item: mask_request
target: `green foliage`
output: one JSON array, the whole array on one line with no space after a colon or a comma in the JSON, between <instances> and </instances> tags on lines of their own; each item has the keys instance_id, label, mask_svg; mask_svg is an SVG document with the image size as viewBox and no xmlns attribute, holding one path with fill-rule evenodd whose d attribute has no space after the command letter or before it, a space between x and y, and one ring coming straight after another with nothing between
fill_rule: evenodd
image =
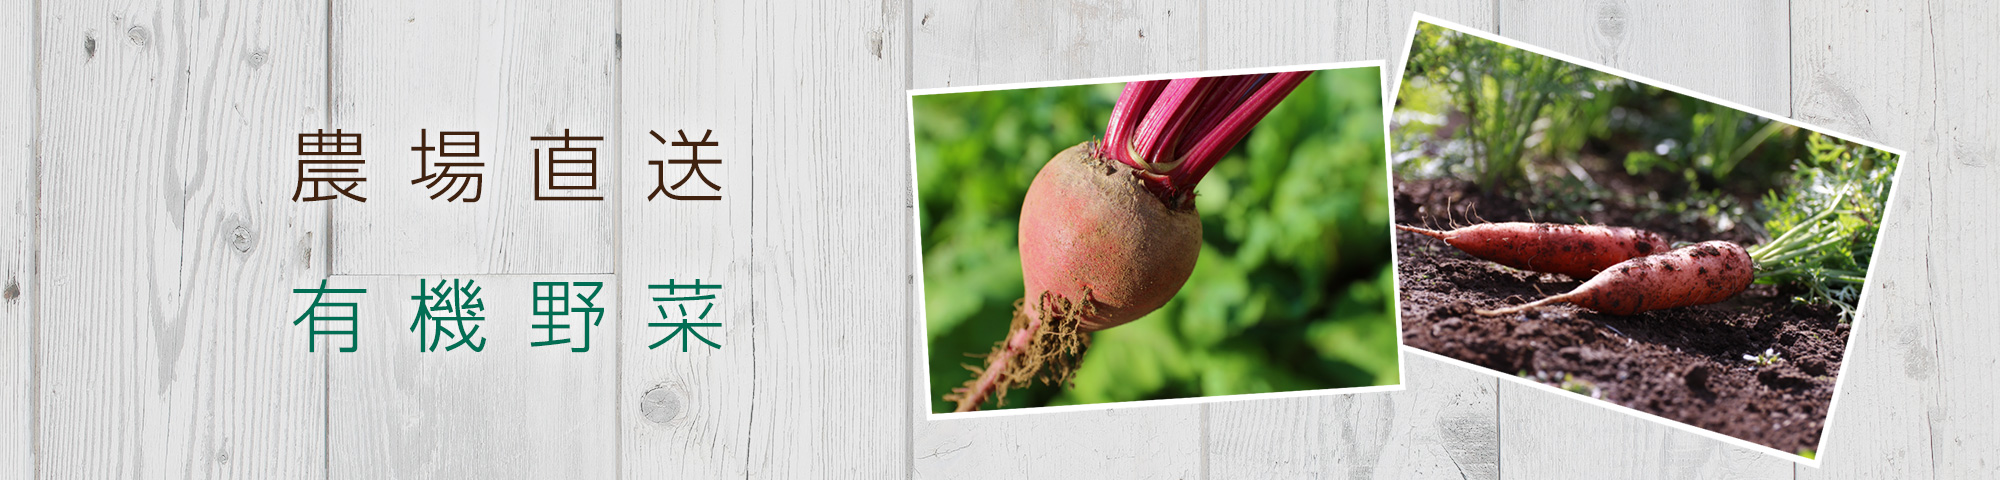
<instances>
[{"instance_id":1,"label":"green foliage","mask_svg":"<svg viewBox=\"0 0 2000 480\"><path fill-rule=\"evenodd\" d=\"M1476 183L1487 191L1501 191L1526 186L1525 163L1539 121L1560 119L1569 124L1594 119L1588 112L1606 109L1608 104L1589 93L1599 84L1617 81L1613 77L1563 61L1428 24L1421 25L1413 42L1404 90L1429 89L1442 93L1456 112L1468 117L1448 134L1466 137L1468 150L1461 153ZM1579 141L1576 136L1543 143L1551 146Z\"/></svg>"},{"instance_id":2,"label":"green foliage","mask_svg":"<svg viewBox=\"0 0 2000 480\"><path fill-rule=\"evenodd\" d=\"M1317 72L1281 103L1200 184L1195 202L1203 221L1204 245L1192 278L1167 306L1134 323L1098 332L1069 389L1039 385L1008 393L1007 408L1394 384L1399 378L1389 252L1389 211L1379 70L1363 68ZM960 365L975 364L1006 333L1014 301L1024 295L1016 241L1020 202L1036 172L1055 152L1099 136L1122 84L919 96L913 102L926 321L933 411L951 411L941 397L972 376Z\"/></svg>"},{"instance_id":3,"label":"green foliage","mask_svg":"<svg viewBox=\"0 0 2000 480\"><path fill-rule=\"evenodd\" d=\"M1423 23L1418 30L1396 114L1397 172L1406 176L1455 175L1472 181L1487 193L1502 193L1551 206L1583 206L1589 203L1546 203L1550 196L1594 197L1606 192L1592 162L1615 162L1627 176L1661 180L1662 195L1702 197L1676 206L1675 211L1702 210L1714 200L1728 204L1735 193L1750 192L1752 196L1783 180L1784 166L1799 145L1792 140L1794 128L1743 111L1636 82L1470 35Z\"/></svg>"},{"instance_id":4,"label":"green foliage","mask_svg":"<svg viewBox=\"0 0 2000 480\"><path fill-rule=\"evenodd\" d=\"M1779 132L1788 129L1787 125L1718 104L1696 101L1690 108L1695 113L1677 119L1685 118L1686 130L1678 133L1687 137L1670 137L1652 150L1633 150L1625 157L1625 166L1631 176L1645 175L1656 170L1677 173L1690 185L1700 185L1704 182L1713 183L1727 178L1766 141ZM1672 140L1675 138L1691 138L1684 144Z\"/></svg>"},{"instance_id":5,"label":"green foliage","mask_svg":"<svg viewBox=\"0 0 2000 480\"><path fill-rule=\"evenodd\" d=\"M1876 242L1898 160L1896 156L1812 132L1806 139L1808 155L1798 162L1791 187L1769 191L1764 202L1769 218L1764 224L1773 239L1750 250L1759 267L1759 282L1799 284L1808 292L1796 299L1801 302L1830 305L1840 308L1842 321L1850 321L1856 312L1858 298Z\"/></svg>"}]
</instances>

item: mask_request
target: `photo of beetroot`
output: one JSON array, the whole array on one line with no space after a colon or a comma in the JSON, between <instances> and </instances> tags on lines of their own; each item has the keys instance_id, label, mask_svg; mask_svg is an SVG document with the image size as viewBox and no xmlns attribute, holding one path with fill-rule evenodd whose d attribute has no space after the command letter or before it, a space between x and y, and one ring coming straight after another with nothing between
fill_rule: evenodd
<instances>
[{"instance_id":1,"label":"photo of beetroot","mask_svg":"<svg viewBox=\"0 0 2000 480\"><path fill-rule=\"evenodd\" d=\"M1234 315L1208 291L1182 296L1187 286L1226 283L1269 293L1277 287L1248 287L1248 278L1196 278L1203 265L1232 265L1232 258L1203 259L1221 249L1236 250L1246 233L1234 220L1256 213L1236 203L1253 197L1214 196L1207 180L1219 167L1228 172L1218 184L1224 192L1248 179L1245 166L1320 169L1333 162L1375 166L1350 172L1357 178L1382 174L1381 137L1354 132L1379 129L1380 107L1364 99L1380 85L1366 80L1380 71L1373 67L1334 71L1289 71L1133 81L1068 92L1101 95L1116 87L1116 97L1090 97L1102 128L1049 155L1019 193L1014 240L1020 282L1006 328L983 354L934 348L932 358L958 358L958 380L935 399L955 412L1015 406L1008 393L1041 383L1037 401L1055 400L1076 384L1100 333L1128 328L1180 299L1184 304L1221 306L1225 311L1191 320L1179 308L1168 313L1203 329L1219 327L1221 336L1266 322ZM1327 260L1343 245L1322 243L1305 255L1318 264L1307 265L1312 284L1370 282L1386 273L1386 185L1339 196L1312 198L1305 192L1282 192L1312 203L1379 192L1371 201L1351 203L1343 212L1321 207L1330 222L1303 226L1313 230L1341 228L1334 217L1369 207L1382 223L1356 222L1371 231L1351 231L1355 269L1343 271ZM1394 351L1393 324L1383 307L1367 319L1370 350L1339 353L1362 358L1367 367L1289 377L1281 385L1247 374L1241 383L1247 393L1295 390L1291 383L1326 388L1373 385L1393 377ZM1342 158L1306 156L1294 149L1271 149L1255 159L1231 154L1304 84L1311 93L1283 112L1289 143L1329 142L1296 130L1301 126L1347 134L1337 144ZM924 105L933 98L915 95L920 197L954 203L986 187L959 184L955 190L928 189ZM1009 119L1023 107L1020 101L1000 102L971 121ZM1346 104L1337 111L1312 111L1310 103L1324 103L1331 92ZM1171 342L1176 346L1221 347L1223 337ZM935 273L926 269L926 299L943 295ZM1303 344L1280 350L1289 355L1323 357L1312 346ZM982 315L953 320L968 325L998 325L1000 319ZM1038 96L1036 92L981 92L955 94L965 96ZM1176 335L1189 334L1169 324L1141 328ZM1291 325L1273 321L1263 328L1306 329L1310 320ZM1183 390L1201 387L1201 373L1189 373ZM1306 305L1298 312L1324 315L1325 305ZM926 264L945 257L940 250L926 248ZM1371 289L1374 306L1386 307L1386 295ZM1208 217L1204 209L1222 207L1227 218ZM950 216L990 204L939 211ZM1095 346L1125 352L1131 348L1114 343ZM1329 236L1318 235L1285 241L1322 241ZM1149 396L1173 395L1176 388L1164 388ZM1273 336L1299 343L1303 335ZM1097 386L1068 392L1082 397ZM1323 301L1328 295L1317 291L1310 300ZM933 363L934 392L940 378ZM1225 226L1220 236L1208 228ZM1035 138L1039 145L1060 145Z\"/></svg>"}]
</instances>

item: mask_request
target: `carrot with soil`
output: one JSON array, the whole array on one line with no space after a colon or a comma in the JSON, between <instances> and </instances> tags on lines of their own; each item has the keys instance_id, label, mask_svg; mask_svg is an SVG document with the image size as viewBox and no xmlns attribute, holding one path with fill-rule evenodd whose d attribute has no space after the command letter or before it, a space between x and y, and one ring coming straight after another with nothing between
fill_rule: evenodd
<instances>
[{"instance_id":1,"label":"carrot with soil","mask_svg":"<svg viewBox=\"0 0 2000 480\"><path fill-rule=\"evenodd\" d=\"M993 395L1004 401L1007 389L1038 379L1051 384L1065 384L1088 346L1090 333L1128 323L1161 307L1176 294L1192 273L1201 245L1201 222L1193 204L1194 188L1207 172L1311 72L1289 72L1127 83L1114 107L1103 140L1070 147L1046 163L1031 183L1023 203L1018 237L1026 296L1017 304L1008 335L986 355L985 367L967 366L976 376L944 398L961 412L975 410Z\"/></svg>"},{"instance_id":2,"label":"carrot with soil","mask_svg":"<svg viewBox=\"0 0 2000 480\"><path fill-rule=\"evenodd\" d=\"M1721 302L1747 289L1753 279L1753 262L1746 250L1736 244L1724 241L1709 241L1676 249L1662 254L1630 259L1615 265L1569 292L1513 307L1477 311L1483 315L1502 315L1529 310L1555 303L1569 303L1602 313L1618 315L1630 315L1646 311Z\"/></svg>"},{"instance_id":3,"label":"carrot with soil","mask_svg":"<svg viewBox=\"0 0 2000 480\"><path fill-rule=\"evenodd\" d=\"M1396 228L1438 239L1474 257L1523 270L1563 274L1579 280L1589 279L1608 268L1623 261L1656 253L1668 245L1659 235L1635 228L1606 226L1516 222L1478 224L1446 231L1440 231L1401 225Z\"/></svg>"},{"instance_id":4,"label":"carrot with soil","mask_svg":"<svg viewBox=\"0 0 2000 480\"><path fill-rule=\"evenodd\" d=\"M1517 306L1476 312L1485 315L1503 315L1531 310L1555 303L1569 303L1605 314L1628 315L1649 311L1722 302L1742 292L1755 280L1791 274L1805 267L1795 266L1798 259L1829 254L1844 247L1852 238L1836 234L1841 225L1834 215L1841 212L1841 204L1837 199L1817 214L1805 219L1773 240L1748 250L1731 242L1709 241L1683 247L1669 252L1626 260L1610 267L1572 291ZM1833 281L1861 283L1861 273L1842 271L1833 276ZM1832 197L1841 198L1845 190Z\"/></svg>"}]
</instances>

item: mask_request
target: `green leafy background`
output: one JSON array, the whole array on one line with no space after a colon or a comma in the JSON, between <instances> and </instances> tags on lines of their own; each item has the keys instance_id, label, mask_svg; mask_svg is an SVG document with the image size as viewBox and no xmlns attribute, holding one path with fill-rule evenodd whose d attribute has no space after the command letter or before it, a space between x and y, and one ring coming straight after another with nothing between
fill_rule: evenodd
<instances>
[{"instance_id":1,"label":"green leafy background","mask_svg":"<svg viewBox=\"0 0 2000 480\"><path fill-rule=\"evenodd\" d=\"M1797 302L1837 306L1844 321L1853 319L1899 156L1693 97L1424 22L1417 28L1393 119L1395 172L1400 181L1458 178L1485 195L1513 197L1544 218L1565 222L1613 204L1637 208L1634 223L1673 223L1710 230L1686 239L1723 238L1741 242L1760 263L1759 281L1795 289Z\"/></svg>"},{"instance_id":2,"label":"green leafy background","mask_svg":"<svg viewBox=\"0 0 2000 480\"><path fill-rule=\"evenodd\" d=\"M1204 245L1192 278L1167 306L1136 322L1097 333L1070 389L1041 385L1009 392L1004 408L989 401L983 409L1012 408L1397 384L1399 377L1390 247L1382 93L1378 67L1318 71L1273 110L1198 186L1196 202L1204 227ZM1057 151L1100 136L1122 83L917 96L912 99L932 411L951 412L943 396L972 377L963 365L976 363L1007 332L1013 302L1024 294L1016 241L1020 203L1034 175Z\"/></svg>"}]
</instances>

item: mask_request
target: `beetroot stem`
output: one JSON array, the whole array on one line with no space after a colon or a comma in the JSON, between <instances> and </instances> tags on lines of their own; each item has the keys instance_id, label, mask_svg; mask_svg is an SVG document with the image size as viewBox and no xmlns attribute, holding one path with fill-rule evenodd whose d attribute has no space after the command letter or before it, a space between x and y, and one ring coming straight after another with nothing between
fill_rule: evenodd
<instances>
[{"instance_id":1,"label":"beetroot stem","mask_svg":"<svg viewBox=\"0 0 2000 480\"><path fill-rule=\"evenodd\" d=\"M1311 73L1311 71L1131 82L1127 84L1114 107L1099 153L1137 169L1149 188L1164 200L1182 201L1220 158L1242 140L1250 130Z\"/></svg>"},{"instance_id":2,"label":"beetroot stem","mask_svg":"<svg viewBox=\"0 0 2000 480\"><path fill-rule=\"evenodd\" d=\"M1220 77L1203 77L1172 80L1154 103L1132 141L1131 148L1136 156L1133 160L1147 167L1149 173L1164 173L1177 165L1180 155L1175 149L1181 134L1192 122L1206 96L1220 81Z\"/></svg>"},{"instance_id":3,"label":"beetroot stem","mask_svg":"<svg viewBox=\"0 0 2000 480\"><path fill-rule=\"evenodd\" d=\"M1142 165L1130 157L1127 146L1133 133L1155 100L1166 87L1169 82L1161 80L1132 82L1127 84L1114 107L1099 154L1115 159L1137 169L1144 169Z\"/></svg>"},{"instance_id":4,"label":"beetroot stem","mask_svg":"<svg viewBox=\"0 0 2000 480\"><path fill-rule=\"evenodd\" d=\"M1217 89L1217 94L1209 96L1209 100L1200 107L1200 116L1192 128L1185 132L1178 141L1177 151L1187 152L1232 112L1236 109L1269 78L1269 73L1268 74L1242 75L1228 77Z\"/></svg>"},{"instance_id":5,"label":"beetroot stem","mask_svg":"<svg viewBox=\"0 0 2000 480\"><path fill-rule=\"evenodd\" d=\"M1239 106L1231 111L1215 128L1203 135L1185 154L1185 162L1167 174L1168 188L1176 195L1188 193L1200 181L1216 162L1246 136L1249 131L1312 72L1311 71L1276 73Z\"/></svg>"}]
</instances>

